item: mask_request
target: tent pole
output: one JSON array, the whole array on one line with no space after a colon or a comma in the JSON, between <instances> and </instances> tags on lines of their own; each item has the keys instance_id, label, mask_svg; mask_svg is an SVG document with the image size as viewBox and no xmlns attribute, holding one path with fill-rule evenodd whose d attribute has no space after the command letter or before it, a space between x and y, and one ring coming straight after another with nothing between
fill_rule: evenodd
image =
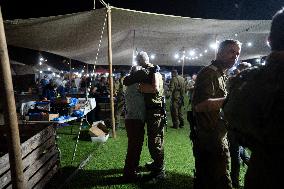
<instances>
[{"instance_id":1,"label":"tent pole","mask_svg":"<svg viewBox=\"0 0 284 189\"><path fill-rule=\"evenodd\" d=\"M72 76L71 72L72 68L71 63L71 58L69 58L69 79L70 87L71 89Z\"/></svg>"},{"instance_id":2,"label":"tent pole","mask_svg":"<svg viewBox=\"0 0 284 189\"><path fill-rule=\"evenodd\" d=\"M113 92L113 88L112 65L112 46L111 29L111 10L110 6L107 6L107 10L108 32L108 52L109 68L109 72L110 90L110 101L111 109L112 127L112 134L113 138L116 138L115 124L114 111L114 105Z\"/></svg>"},{"instance_id":3,"label":"tent pole","mask_svg":"<svg viewBox=\"0 0 284 189\"><path fill-rule=\"evenodd\" d=\"M0 82L0 87L2 92L2 98L4 102L4 119L7 131L8 137L8 144L10 168L12 184L12 187L18 189L23 189L27 188L27 184L23 172L23 166L21 150L20 145L20 141L17 116L15 102L13 86L11 75L10 65L9 60L7 47L4 28L2 15L1 8L0 11L0 64L0 80L3 82Z\"/></svg>"}]
</instances>

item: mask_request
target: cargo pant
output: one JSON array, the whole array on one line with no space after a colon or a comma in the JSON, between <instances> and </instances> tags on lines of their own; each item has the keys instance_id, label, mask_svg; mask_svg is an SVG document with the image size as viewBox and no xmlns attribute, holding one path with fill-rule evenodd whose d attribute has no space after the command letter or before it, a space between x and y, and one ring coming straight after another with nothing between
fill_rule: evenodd
<instances>
[{"instance_id":1,"label":"cargo pant","mask_svg":"<svg viewBox=\"0 0 284 189\"><path fill-rule=\"evenodd\" d=\"M117 128L120 126L120 119L123 112L124 115L125 102L124 97L122 94L118 96L117 99L115 106L115 124Z\"/></svg>"},{"instance_id":2,"label":"cargo pant","mask_svg":"<svg viewBox=\"0 0 284 189\"><path fill-rule=\"evenodd\" d=\"M184 121L182 111L182 105L180 101L181 100L176 99L172 99L171 102L171 106L170 111L171 109L171 114L173 126L175 128L180 128L178 127L182 128L184 125Z\"/></svg>"},{"instance_id":3,"label":"cargo pant","mask_svg":"<svg viewBox=\"0 0 284 189\"><path fill-rule=\"evenodd\" d=\"M229 174L229 160L230 156L229 152L228 143L226 135L221 134L216 129L211 131L198 131L197 138L193 145L193 149L195 158L195 175L196 177L194 181L194 189L231 189L232 186Z\"/></svg>"},{"instance_id":4,"label":"cargo pant","mask_svg":"<svg viewBox=\"0 0 284 189\"><path fill-rule=\"evenodd\" d=\"M148 137L148 147L151 157L153 160L153 164L154 170L152 171L158 174L164 171L165 170L164 163L164 127L162 123L161 125L161 111L160 109L156 110L147 109L146 112L147 135Z\"/></svg>"}]
</instances>

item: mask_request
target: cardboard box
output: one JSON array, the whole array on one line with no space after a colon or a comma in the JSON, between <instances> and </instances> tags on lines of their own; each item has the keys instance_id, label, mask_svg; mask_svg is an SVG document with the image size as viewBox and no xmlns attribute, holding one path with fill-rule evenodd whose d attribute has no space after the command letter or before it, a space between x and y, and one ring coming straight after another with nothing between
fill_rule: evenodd
<instances>
[{"instance_id":1,"label":"cardboard box","mask_svg":"<svg viewBox=\"0 0 284 189\"><path fill-rule=\"evenodd\" d=\"M32 121L51 121L55 118L59 117L59 114L38 114L40 115L35 115L29 116L29 120Z\"/></svg>"},{"instance_id":2,"label":"cardboard box","mask_svg":"<svg viewBox=\"0 0 284 189\"><path fill-rule=\"evenodd\" d=\"M46 119L47 121L51 121L55 118L58 118L59 116L59 114L47 114Z\"/></svg>"},{"instance_id":3,"label":"cardboard box","mask_svg":"<svg viewBox=\"0 0 284 189\"><path fill-rule=\"evenodd\" d=\"M102 130L97 127L93 127L95 126L91 127L89 130L89 133L91 137L100 137L98 136L102 137L100 136L106 136L106 133L102 131Z\"/></svg>"},{"instance_id":4,"label":"cardboard box","mask_svg":"<svg viewBox=\"0 0 284 189\"><path fill-rule=\"evenodd\" d=\"M107 133L105 134L109 133L109 130L105 124L104 121L95 121L97 122L93 122L92 126L95 127L97 127L105 133Z\"/></svg>"},{"instance_id":5,"label":"cardboard box","mask_svg":"<svg viewBox=\"0 0 284 189\"><path fill-rule=\"evenodd\" d=\"M93 123L91 129L90 127L89 132L91 139L92 142L99 142L101 143L106 142L109 137L109 131L104 122L105 121L98 121Z\"/></svg>"},{"instance_id":6,"label":"cardboard box","mask_svg":"<svg viewBox=\"0 0 284 189\"><path fill-rule=\"evenodd\" d=\"M92 143L93 142L102 143L106 142L109 137L109 134L108 134L104 136L92 137L91 138Z\"/></svg>"}]
</instances>

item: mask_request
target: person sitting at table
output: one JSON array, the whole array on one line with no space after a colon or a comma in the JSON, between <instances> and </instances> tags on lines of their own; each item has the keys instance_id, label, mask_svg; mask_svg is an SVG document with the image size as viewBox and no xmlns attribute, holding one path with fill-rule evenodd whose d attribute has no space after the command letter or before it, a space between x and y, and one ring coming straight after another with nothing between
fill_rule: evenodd
<instances>
[{"instance_id":1,"label":"person sitting at table","mask_svg":"<svg viewBox=\"0 0 284 189\"><path fill-rule=\"evenodd\" d=\"M107 80L107 78L102 76L99 82L95 87L96 87L95 93L100 97L109 97L110 92L109 91L109 86Z\"/></svg>"},{"instance_id":2,"label":"person sitting at table","mask_svg":"<svg viewBox=\"0 0 284 189\"><path fill-rule=\"evenodd\" d=\"M57 96L57 88L56 83L52 80L50 80L49 84L46 85L43 89L41 100L54 100Z\"/></svg>"},{"instance_id":3,"label":"person sitting at table","mask_svg":"<svg viewBox=\"0 0 284 189\"><path fill-rule=\"evenodd\" d=\"M87 114L87 121L90 123L94 123L92 122L97 121L101 120L100 114L101 108L99 103L98 102L98 93L96 93L97 88L94 86L92 86L90 90L89 97L90 98L95 98L97 103L96 102L96 107Z\"/></svg>"}]
</instances>

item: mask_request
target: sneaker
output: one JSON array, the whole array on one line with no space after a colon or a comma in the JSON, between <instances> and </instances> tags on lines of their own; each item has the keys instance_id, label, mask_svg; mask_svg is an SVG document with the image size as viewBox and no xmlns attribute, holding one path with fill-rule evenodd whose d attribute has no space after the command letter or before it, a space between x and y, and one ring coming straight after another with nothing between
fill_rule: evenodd
<instances>
[{"instance_id":1,"label":"sneaker","mask_svg":"<svg viewBox=\"0 0 284 189\"><path fill-rule=\"evenodd\" d=\"M146 184L156 184L165 180L166 179L166 175L164 171L163 171L159 173L151 172L148 176L147 174L148 178Z\"/></svg>"}]
</instances>

